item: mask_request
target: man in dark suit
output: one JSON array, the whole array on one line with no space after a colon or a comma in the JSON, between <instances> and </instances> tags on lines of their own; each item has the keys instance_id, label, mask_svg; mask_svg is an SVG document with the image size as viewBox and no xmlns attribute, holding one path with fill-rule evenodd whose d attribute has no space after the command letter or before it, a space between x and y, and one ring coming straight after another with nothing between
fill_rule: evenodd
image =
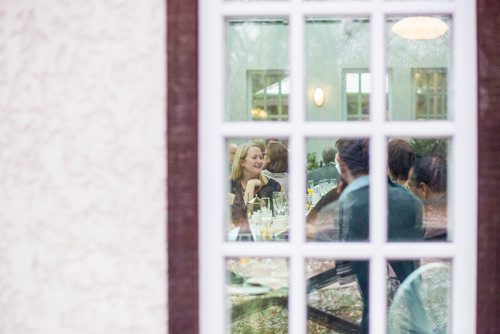
<instances>
[{"instance_id":1,"label":"man in dark suit","mask_svg":"<svg viewBox=\"0 0 500 334\"><path fill-rule=\"evenodd\" d=\"M339 139L336 144L337 150L336 161L340 169L341 175L348 185L338 199L340 227L339 234L341 241L369 241L369 152L368 139ZM422 222L422 204L410 191L388 180L388 241L412 241L421 240L423 235ZM357 277L364 305L361 326L361 333L368 333L369 311L369 265L367 261L355 261L350 263L351 270ZM401 283L416 268L414 261L403 260L405 261L388 261Z\"/></svg>"},{"instance_id":2,"label":"man in dark suit","mask_svg":"<svg viewBox=\"0 0 500 334\"><path fill-rule=\"evenodd\" d=\"M339 174L335 165L335 159L336 151L333 146L329 146L324 149L322 153L322 157L324 165L322 167L312 170L307 173L307 181L312 180L316 186L320 181L326 179L335 179L339 182Z\"/></svg>"}]
</instances>

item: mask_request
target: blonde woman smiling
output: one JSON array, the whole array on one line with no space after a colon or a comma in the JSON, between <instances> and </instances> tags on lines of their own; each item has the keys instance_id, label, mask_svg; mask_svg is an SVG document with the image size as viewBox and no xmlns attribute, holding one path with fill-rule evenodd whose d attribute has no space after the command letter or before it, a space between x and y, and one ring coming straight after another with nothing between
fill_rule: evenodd
<instances>
[{"instance_id":1,"label":"blonde woman smiling","mask_svg":"<svg viewBox=\"0 0 500 334\"><path fill-rule=\"evenodd\" d=\"M260 198L268 197L272 199L272 192L281 190L280 184L276 181L267 177L262 173L264 165L264 157L260 147L256 144L248 143L239 146L235 154L231 170L230 179L230 200L232 220L233 224L239 226L243 223L247 224L246 204L256 196Z\"/></svg>"}]
</instances>

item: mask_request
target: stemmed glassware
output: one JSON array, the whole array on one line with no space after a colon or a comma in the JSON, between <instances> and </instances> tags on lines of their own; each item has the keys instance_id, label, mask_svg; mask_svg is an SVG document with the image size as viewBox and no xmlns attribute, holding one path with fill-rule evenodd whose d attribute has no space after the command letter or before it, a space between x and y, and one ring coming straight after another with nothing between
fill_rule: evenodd
<instances>
[{"instance_id":1,"label":"stemmed glassware","mask_svg":"<svg viewBox=\"0 0 500 334\"><path fill-rule=\"evenodd\" d=\"M281 216L285 215L286 206L285 195L284 193L275 191L277 192L273 192L273 212L274 216Z\"/></svg>"}]
</instances>

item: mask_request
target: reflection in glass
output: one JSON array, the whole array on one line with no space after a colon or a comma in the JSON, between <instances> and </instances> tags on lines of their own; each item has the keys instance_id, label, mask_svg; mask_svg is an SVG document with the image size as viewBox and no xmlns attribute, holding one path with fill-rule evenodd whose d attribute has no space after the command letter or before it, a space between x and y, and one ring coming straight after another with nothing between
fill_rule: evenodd
<instances>
[{"instance_id":1,"label":"reflection in glass","mask_svg":"<svg viewBox=\"0 0 500 334\"><path fill-rule=\"evenodd\" d=\"M226 24L226 88L227 94L226 119L232 121L288 121L288 100L290 92L289 81L288 40L288 23L286 19L267 18L227 19Z\"/></svg>"},{"instance_id":2,"label":"reflection in glass","mask_svg":"<svg viewBox=\"0 0 500 334\"><path fill-rule=\"evenodd\" d=\"M448 139L439 138L427 139L422 139L414 138L409 141L414 151L415 156L415 160L409 173L407 184L409 188L423 203L423 215L424 241L443 241L452 240L451 229L451 223L448 218L448 166L447 162L450 143Z\"/></svg>"},{"instance_id":3,"label":"reflection in glass","mask_svg":"<svg viewBox=\"0 0 500 334\"><path fill-rule=\"evenodd\" d=\"M288 74L282 70L248 70L248 83L251 96L251 116L253 121L283 121L288 119L288 97L290 93L290 86Z\"/></svg>"},{"instance_id":4,"label":"reflection in glass","mask_svg":"<svg viewBox=\"0 0 500 334\"><path fill-rule=\"evenodd\" d=\"M451 239L448 232L447 203L447 160L449 140L441 138L426 139L412 138L389 138L388 143L388 175L391 181L388 188L389 220L388 241L413 241L417 240L430 241L445 241ZM415 226L415 231L407 230L401 225L402 221L415 219L413 215L408 215L409 203L414 203L408 195L417 199L417 204L423 209L417 210L418 217ZM391 219L391 212L399 212L399 219Z\"/></svg>"},{"instance_id":5,"label":"reflection in glass","mask_svg":"<svg viewBox=\"0 0 500 334\"><path fill-rule=\"evenodd\" d=\"M397 266L401 266L405 261L392 261L388 271L388 304L389 308L387 326L388 324L388 333L448 333L448 325L450 318L451 268L449 261L445 261L425 259L420 261L420 266L409 275L402 282L398 280L395 270Z\"/></svg>"},{"instance_id":6,"label":"reflection in glass","mask_svg":"<svg viewBox=\"0 0 500 334\"><path fill-rule=\"evenodd\" d=\"M369 241L369 139L318 138L307 140L307 162L308 168L304 193L307 236L308 241ZM390 138L388 145L387 203L388 207L388 241L446 241L451 239L447 215L447 159L449 140L441 138L428 139L410 138ZM317 157L321 152L323 161L318 162Z\"/></svg>"},{"instance_id":7,"label":"reflection in glass","mask_svg":"<svg viewBox=\"0 0 500 334\"><path fill-rule=\"evenodd\" d=\"M414 68L412 71L412 95L415 99L414 107L415 111L415 117L417 120L426 119L446 119L447 115L447 68Z\"/></svg>"},{"instance_id":8,"label":"reflection in glass","mask_svg":"<svg viewBox=\"0 0 500 334\"><path fill-rule=\"evenodd\" d=\"M364 307L364 300L362 291L367 292L368 284L368 261L349 261L325 259L309 259L306 261L307 293L307 301L308 333L348 333L359 332L363 316Z\"/></svg>"},{"instance_id":9,"label":"reflection in glass","mask_svg":"<svg viewBox=\"0 0 500 334\"><path fill-rule=\"evenodd\" d=\"M387 40L387 65L391 72L391 80L399 84L391 85L388 103L388 120L444 120L452 118L449 111L449 75L451 48L451 18L446 16L433 16L431 17L412 17L413 20L409 20L410 26L406 26L399 29L395 29L409 17L388 17L386 22ZM428 23L421 24L415 19L423 19L432 20L439 24L433 29Z\"/></svg>"},{"instance_id":10,"label":"reflection in glass","mask_svg":"<svg viewBox=\"0 0 500 334\"><path fill-rule=\"evenodd\" d=\"M274 138L259 139L231 138L226 141L228 152L228 176L229 180L228 201L228 222L226 230L228 241L286 241L288 237L288 198L287 194L288 182L288 155L287 140Z\"/></svg>"},{"instance_id":11,"label":"reflection in glass","mask_svg":"<svg viewBox=\"0 0 500 334\"><path fill-rule=\"evenodd\" d=\"M441 138L431 139L407 138L389 138L387 150L388 158L388 172L392 187L388 188L389 194L399 188L409 191L417 198L423 207L420 228L422 241L444 241L451 240L448 230L447 181L447 164L449 141ZM404 213L405 208L401 207L401 203L390 203L395 209L400 208ZM389 241L401 240L397 236L389 234Z\"/></svg>"},{"instance_id":12,"label":"reflection in glass","mask_svg":"<svg viewBox=\"0 0 500 334\"><path fill-rule=\"evenodd\" d=\"M326 164L319 168L308 168L306 200L307 239L318 241L368 241L369 233L369 141L365 138L343 138L335 139L326 138L321 141L314 139L308 140L308 163L313 165L316 152L309 150L314 149L322 149L323 158ZM330 155L334 155L334 162L330 162ZM318 174L320 180L317 184L315 180ZM321 178L329 173L326 179Z\"/></svg>"},{"instance_id":13,"label":"reflection in glass","mask_svg":"<svg viewBox=\"0 0 500 334\"><path fill-rule=\"evenodd\" d=\"M387 265L388 333L447 333L447 327L449 316L451 277L450 261L435 259L424 259L416 260L388 260ZM328 259L308 259L306 263L308 326L308 333L345 333L358 332L367 333L368 305L370 297L368 292L369 282L369 261L352 261Z\"/></svg>"},{"instance_id":14,"label":"reflection in glass","mask_svg":"<svg viewBox=\"0 0 500 334\"><path fill-rule=\"evenodd\" d=\"M345 186L345 182L342 182L336 163L336 154L337 150L335 146L337 138L330 137L328 138L309 138L306 142L307 154L306 159L307 163L306 168L307 170L305 190L305 211L307 226L307 236L309 241L323 241L340 240L338 235L339 227L339 222L336 202L342 190Z\"/></svg>"},{"instance_id":15,"label":"reflection in glass","mask_svg":"<svg viewBox=\"0 0 500 334\"><path fill-rule=\"evenodd\" d=\"M350 17L328 18L323 17L319 18L309 17L306 22L306 65L307 77L306 96L307 120L316 121L368 120L369 111L370 82L369 69L369 18ZM323 104L316 103L314 97L319 88L324 95Z\"/></svg>"},{"instance_id":16,"label":"reflection in glass","mask_svg":"<svg viewBox=\"0 0 500 334\"><path fill-rule=\"evenodd\" d=\"M288 333L288 260L283 258L226 258L227 281L226 292L227 297L229 329L229 333Z\"/></svg>"}]
</instances>

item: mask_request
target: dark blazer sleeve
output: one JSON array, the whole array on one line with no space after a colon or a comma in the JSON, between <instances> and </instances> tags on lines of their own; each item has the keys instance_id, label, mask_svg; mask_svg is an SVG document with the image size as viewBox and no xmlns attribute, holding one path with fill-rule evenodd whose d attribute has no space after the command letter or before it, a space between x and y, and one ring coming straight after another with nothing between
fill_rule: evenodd
<instances>
[{"instance_id":1,"label":"dark blazer sleeve","mask_svg":"<svg viewBox=\"0 0 500 334\"><path fill-rule=\"evenodd\" d=\"M424 231L423 226L423 206L420 200L409 191L396 185L389 184L388 190L389 194L388 202L389 208L389 216L388 237L389 241L415 241L422 240Z\"/></svg>"},{"instance_id":2,"label":"dark blazer sleeve","mask_svg":"<svg viewBox=\"0 0 500 334\"><path fill-rule=\"evenodd\" d=\"M368 186L349 193L339 205L340 209L342 229L341 233L345 235L345 241L368 241L369 233L369 193Z\"/></svg>"}]
</instances>

